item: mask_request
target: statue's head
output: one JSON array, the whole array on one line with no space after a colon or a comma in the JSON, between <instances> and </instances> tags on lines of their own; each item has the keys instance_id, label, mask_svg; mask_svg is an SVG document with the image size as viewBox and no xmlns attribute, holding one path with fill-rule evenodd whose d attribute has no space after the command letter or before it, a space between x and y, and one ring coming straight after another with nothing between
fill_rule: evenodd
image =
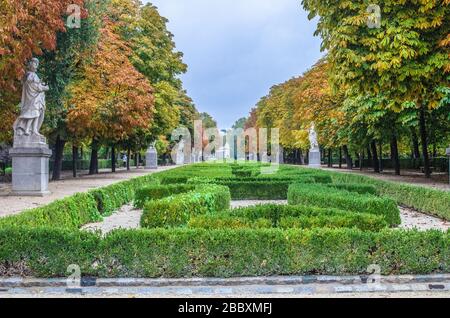
<instances>
[{"instance_id":1,"label":"statue's head","mask_svg":"<svg viewBox=\"0 0 450 318\"><path fill-rule=\"evenodd\" d=\"M39 66L39 60L37 58L33 58L29 61L28 65L28 69L29 71L36 72Z\"/></svg>"}]
</instances>

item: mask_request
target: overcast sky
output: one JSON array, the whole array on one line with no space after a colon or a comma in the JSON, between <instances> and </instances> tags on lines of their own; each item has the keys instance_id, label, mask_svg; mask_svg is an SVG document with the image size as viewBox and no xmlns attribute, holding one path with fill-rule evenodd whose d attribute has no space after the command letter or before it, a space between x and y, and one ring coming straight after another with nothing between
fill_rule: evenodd
<instances>
[{"instance_id":1,"label":"overcast sky","mask_svg":"<svg viewBox=\"0 0 450 318\"><path fill-rule=\"evenodd\" d=\"M188 73L182 77L185 87L200 111L207 111L218 121L220 128L229 128L240 117L247 116L250 110L262 96L267 94L271 86L285 81L294 76L298 76L312 66L323 55L320 51L320 39L313 36L316 25L314 21L308 21L306 12L302 9L300 0L152 0L143 2L150 2L157 6L161 14L170 20L169 29L174 35L178 50L184 53L184 61L189 67Z\"/></svg>"}]
</instances>

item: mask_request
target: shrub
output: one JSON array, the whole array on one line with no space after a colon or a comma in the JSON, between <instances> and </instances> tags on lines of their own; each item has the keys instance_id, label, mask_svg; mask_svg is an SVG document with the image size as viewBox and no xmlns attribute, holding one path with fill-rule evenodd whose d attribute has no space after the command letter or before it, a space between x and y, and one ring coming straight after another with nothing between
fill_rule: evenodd
<instances>
[{"instance_id":1,"label":"shrub","mask_svg":"<svg viewBox=\"0 0 450 318\"><path fill-rule=\"evenodd\" d=\"M141 221L141 226L146 228L167 227L174 227L186 225L191 216L199 215L228 209L230 205L230 192L227 187L216 185L209 185L207 186L199 186L193 191L183 194L172 196L159 200L153 201L149 201L145 204L144 211Z\"/></svg>"},{"instance_id":2,"label":"shrub","mask_svg":"<svg viewBox=\"0 0 450 318\"><path fill-rule=\"evenodd\" d=\"M361 230L378 231L387 227L387 223L383 217L369 214L362 214L345 212L337 213L333 215L322 214L318 214L314 216L299 216L295 217L289 216L286 217L282 216L277 220L266 218L252 218L238 217L234 216L228 212L224 212L216 214L209 214L192 217L188 223L188 227L192 228L215 229L224 229L253 228L251 229L278 227L282 229L296 228L299 229L325 228L357 228Z\"/></svg>"},{"instance_id":3,"label":"shrub","mask_svg":"<svg viewBox=\"0 0 450 318\"><path fill-rule=\"evenodd\" d=\"M195 186L193 185L181 184L177 184L161 185L155 184L157 185L153 185L147 186L136 191L134 203L135 208L143 208L145 204L148 200L156 200L171 196L172 195L179 194L187 192L194 190Z\"/></svg>"},{"instance_id":4,"label":"shrub","mask_svg":"<svg viewBox=\"0 0 450 318\"><path fill-rule=\"evenodd\" d=\"M384 217L365 213L357 213L330 208L322 208L313 206L291 205L281 205L269 204L244 208L234 209L229 212L231 216L239 218L244 218L252 220L256 220L262 218L270 219L274 227L289 228L293 227L298 228L331 227L329 228L344 227L355 227L364 230L378 231L389 226Z\"/></svg>"},{"instance_id":5,"label":"shrub","mask_svg":"<svg viewBox=\"0 0 450 318\"><path fill-rule=\"evenodd\" d=\"M343 190L330 191L330 188L325 186L313 184L294 184L289 188L288 199L289 204L295 205L297 204L318 206L321 207L334 207L345 210L362 213L369 213L379 215L383 215L388 223L392 226L398 225L401 223L400 212L395 202L391 199L383 197L377 197L370 195L363 195L350 192Z\"/></svg>"},{"instance_id":6,"label":"shrub","mask_svg":"<svg viewBox=\"0 0 450 318\"><path fill-rule=\"evenodd\" d=\"M63 199L55 201L47 205L37 208L25 211L20 214L4 218L0 218L0 226L6 226L10 225L19 226L28 226L41 227L45 226L56 227L61 227L71 229L77 229L86 224L101 221L103 216L108 215L134 199L134 193L136 189L150 183L158 181L151 176L145 176L114 184L84 193L79 193Z\"/></svg>"},{"instance_id":7,"label":"shrub","mask_svg":"<svg viewBox=\"0 0 450 318\"><path fill-rule=\"evenodd\" d=\"M450 192L446 191L394 182L378 180L370 177L358 175L332 172L330 174L335 182L342 183L361 183L374 185L377 189L379 194L393 199L400 205L410 207L422 212L436 216L444 219L450 222Z\"/></svg>"},{"instance_id":8,"label":"shrub","mask_svg":"<svg viewBox=\"0 0 450 318\"><path fill-rule=\"evenodd\" d=\"M279 275L366 275L369 264L379 264L383 275L448 273L450 269L449 246L449 233L434 231L423 232L398 230L384 230L380 232L365 232L353 229L316 229L312 230L246 229L224 230L183 229L121 230L115 231L102 238L96 234L50 228L17 228L7 227L0 230L0 275L5 276L64 277L69 264L79 264L83 276L100 277L106 278L110 277L157 278L268 276Z\"/></svg>"},{"instance_id":9,"label":"shrub","mask_svg":"<svg viewBox=\"0 0 450 318\"><path fill-rule=\"evenodd\" d=\"M153 184L157 184L159 183L158 179L157 179L152 176L145 176L117 183L104 187L97 189L89 191L93 195L97 202L98 211L104 216L110 215L115 211L121 208L122 206L131 202L134 200L136 191L145 185Z\"/></svg>"},{"instance_id":10,"label":"shrub","mask_svg":"<svg viewBox=\"0 0 450 318\"><path fill-rule=\"evenodd\" d=\"M327 186L341 190L345 190L351 192L355 192L361 194L366 194L377 195L377 188L373 185L365 184L353 183L355 184L339 183L334 183L330 184L327 184Z\"/></svg>"},{"instance_id":11,"label":"shrub","mask_svg":"<svg viewBox=\"0 0 450 318\"><path fill-rule=\"evenodd\" d=\"M25 226L40 227L49 226L59 228L78 229L83 225L88 223L100 221L102 219L97 207L97 203L93 195L89 193L79 193L67 198L55 201L45 206L25 211L20 214L7 217L0 219L0 227L11 226Z\"/></svg>"},{"instance_id":12,"label":"shrub","mask_svg":"<svg viewBox=\"0 0 450 318\"><path fill-rule=\"evenodd\" d=\"M230 189L232 199L237 200L251 199L268 200L283 200L287 199L287 193L289 186L292 183L288 181L253 181L249 182L243 181L216 181L220 184L226 186Z\"/></svg>"}]
</instances>

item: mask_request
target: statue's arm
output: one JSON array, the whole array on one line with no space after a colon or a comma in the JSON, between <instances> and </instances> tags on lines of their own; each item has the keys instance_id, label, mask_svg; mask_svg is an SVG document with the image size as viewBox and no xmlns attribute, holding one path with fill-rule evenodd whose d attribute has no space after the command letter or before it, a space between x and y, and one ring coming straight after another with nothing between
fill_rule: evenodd
<instances>
[{"instance_id":1,"label":"statue's arm","mask_svg":"<svg viewBox=\"0 0 450 318\"><path fill-rule=\"evenodd\" d=\"M43 83L35 73L28 78L28 81L30 85L35 90L39 92L45 92L49 90L49 86Z\"/></svg>"}]
</instances>

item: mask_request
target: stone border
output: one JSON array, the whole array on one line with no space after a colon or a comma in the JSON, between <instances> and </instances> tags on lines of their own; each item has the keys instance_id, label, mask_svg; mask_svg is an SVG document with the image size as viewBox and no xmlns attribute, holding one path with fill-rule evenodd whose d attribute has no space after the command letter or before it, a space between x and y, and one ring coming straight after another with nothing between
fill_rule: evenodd
<instances>
[{"instance_id":1,"label":"stone border","mask_svg":"<svg viewBox=\"0 0 450 318\"><path fill-rule=\"evenodd\" d=\"M261 285L273 286L280 285L286 286L315 284L324 285L330 284L349 285L365 284L368 285L383 284L387 285L392 284L439 284L450 285L450 274L435 274L433 275L415 275L381 276L377 277L376 283L369 282L369 278L374 278L374 276L360 275L362 276L285 276L263 277L221 278L203 278L169 279L161 278L157 279L135 278L92 278L86 277L81 279L81 287L171 287L182 286L187 287L210 286L238 286ZM13 278L0 278L0 288L22 288L45 287L66 287L67 278L53 278L49 279L31 278L11 277Z\"/></svg>"},{"instance_id":2,"label":"stone border","mask_svg":"<svg viewBox=\"0 0 450 318\"><path fill-rule=\"evenodd\" d=\"M103 297L107 296L120 297L268 297L272 297L337 296L363 296L392 295L393 297L397 294L417 296L422 295L450 296L450 274L437 275L385 276L379 277L375 283L368 281L369 276L318 276L252 277L223 279L217 278L167 279L136 279L132 278L106 279L86 278L82 279L81 286L68 286L65 279L5 278L0 278L0 298L21 295L48 297L52 296L57 297Z\"/></svg>"}]
</instances>

